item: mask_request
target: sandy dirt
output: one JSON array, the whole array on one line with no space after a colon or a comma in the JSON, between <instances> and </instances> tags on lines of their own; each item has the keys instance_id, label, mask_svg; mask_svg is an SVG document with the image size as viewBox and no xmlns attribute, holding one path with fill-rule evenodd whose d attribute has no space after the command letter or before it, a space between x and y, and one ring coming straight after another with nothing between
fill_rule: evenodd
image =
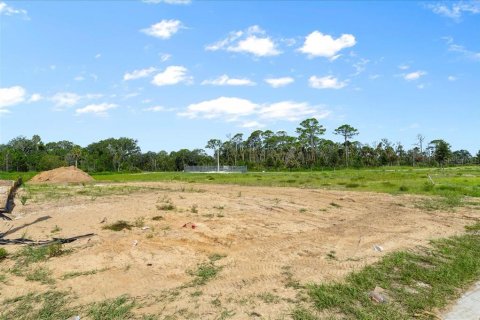
<instances>
[{"instance_id":1,"label":"sandy dirt","mask_svg":"<svg viewBox=\"0 0 480 320\"><path fill-rule=\"evenodd\" d=\"M62 167L47 171L42 172L34 176L29 182L32 183L75 183L90 182L95 181L90 175L74 166L69 167Z\"/></svg>"},{"instance_id":2,"label":"sandy dirt","mask_svg":"<svg viewBox=\"0 0 480 320\"><path fill-rule=\"evenodd\" d=\"M71 291L78 296L74 303L83 304L129 294L144 305L135 312L163 315L174 315L181 319L217 319L223 313L228 313L231 319L286 319L301 297L298 290L289 285L298 280L301 284L339 280L350 272L372 263L388 253L396 250L428 245L428 240L453 235L463 231L463 226L472 222L471 217L480 217L480 213L467 208L457 208L455 212L423 211L414 206L421 198L415 196L289 188L255 187L169 183L132 183L127 186L149 186L157 189L138 191L130 194L99 197L79 196L72 198L28 203L24 206L18 203L13 213L14 221L0 223L0 232L11 227L18 228L9 238L20 237L26 233L29 238L44 239L52 237L52 231L57 225L61 230L53 235L66 237L93 232L97 235L65 246L75 250L70 254L52 259L42 264L53 271L56 283L50 286L32 282L25 282L24 278L11 276L6 284L0 282L0 301L33 291L44 291L50 288ZM223 267L215 278L202 285L191 285L194 278L187 270L196 270L199 264L208 262L212 253L226 256L215 262L216 266ZM136 227L118 232L101 229L104 225L120 220L134 221L141 218L145 220L146 231ZM101 270L95 274L61 280L62 275L68 272L84 272L93 270ZM159 210L160 206L169 200L177 209L170 211ZM153 222L152 217L163 215L163 220ZM374 250L375 245L383 247L381 252Z\"/></svg>"}]
</instances>

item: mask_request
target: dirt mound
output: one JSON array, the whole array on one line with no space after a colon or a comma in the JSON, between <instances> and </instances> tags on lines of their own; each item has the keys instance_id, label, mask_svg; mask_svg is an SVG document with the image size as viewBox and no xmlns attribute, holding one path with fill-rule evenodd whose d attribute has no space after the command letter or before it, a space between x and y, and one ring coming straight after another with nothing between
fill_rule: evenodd
<instances>
[{"instance_id":1,"label":"dirt mound","mask_svg":"<svg viewBox=\"0 0 480 320\"><path fill-rule=\"evenodd\" d=\"M69 167L62 167L47 171L42 172L33 177L29 182L38 183L77 183L95 181L90 175L79 169L72 166Z\"/></svg>"}]
</instances>

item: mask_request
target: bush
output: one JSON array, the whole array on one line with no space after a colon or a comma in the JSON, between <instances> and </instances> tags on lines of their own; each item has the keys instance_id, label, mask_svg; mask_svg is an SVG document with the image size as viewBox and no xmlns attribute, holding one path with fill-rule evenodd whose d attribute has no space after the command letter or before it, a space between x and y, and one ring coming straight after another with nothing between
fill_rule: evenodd
<instances>
[{"instance_id":1,"label":"bush","mask_svg":"<svg viewBox=\"0 0 480 320\"><path fill-rule=\"evenodd\" d=\"M0 248L0 261L4 260L6 257L7 259L8 253L4 248Z\"/></svg>"}]
</instances>

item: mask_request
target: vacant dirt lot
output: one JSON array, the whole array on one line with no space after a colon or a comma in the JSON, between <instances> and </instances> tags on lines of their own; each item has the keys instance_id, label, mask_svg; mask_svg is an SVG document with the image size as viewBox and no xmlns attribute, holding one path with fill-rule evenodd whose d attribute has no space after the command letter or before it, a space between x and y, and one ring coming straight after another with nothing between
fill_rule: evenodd
<instances>
[{"instance_id":1,"label":"vacant dirt lot","mask_svg":"<svg viewBox=\"0 0 480 320\"><path fill-rule=\"evenodd\" d=\"M134 312L186 318L216 319L222 316L237 319L257 318L286 319L294 306L302 301L302 294L296 285L340 279L348 273L374 261L392 251L428 244L429 239L448 236L462 231L465 224L471 223L471 217L480 217L478 211L461 207L453 211L424 211L414 206L423 198L369 193L287 188L244 187L238 186L163 183L124 184L123 194L95 195L86 193L69 197L52 196L29 200L23 206L17 198L12 221L0 223L0 231L17 230L6 238L27 237L33 239L71 236L93 232L96 236L66 245L72 252L39 264L51 270L55 284L41 284L9 273L5 283L0 282L0 301L34 291L39 292L50 289L72 291L77 297L75 304L85 304L127 294L136 298L141 307ZM213 267L218 273L203 283L194 274L202 264ZM101 228L119 220L124 220L136 225L129 230L114 231ZM3 271L13 267L14 261L8 260L1 264ZM19 246L9 246L9 252L18 250ZM65 274L84 273L64 279ZM112 188L107 183L96 188ZM382 247L383 251L374 250L374 245ZM86 187L72 185L72 190Z\"/></svg>"}]
</instances>

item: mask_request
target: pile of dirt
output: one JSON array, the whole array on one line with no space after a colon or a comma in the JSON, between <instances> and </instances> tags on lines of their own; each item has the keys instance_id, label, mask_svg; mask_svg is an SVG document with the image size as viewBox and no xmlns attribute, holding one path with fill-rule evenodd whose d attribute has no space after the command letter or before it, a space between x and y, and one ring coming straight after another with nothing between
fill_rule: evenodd
<instances>
[{"instance_id":1,"label":"pile of dirt","mask_svg":"<svg viewBox=\"0 0 480 320\"><path fill-rule=\"evenodd\" d=\"M77 183L95 181L90 175L79 169L72 166L69 167L62 167L47 171L42 172L33 177L29 182L36 183Z\"/></svg>"}]
</instances>

